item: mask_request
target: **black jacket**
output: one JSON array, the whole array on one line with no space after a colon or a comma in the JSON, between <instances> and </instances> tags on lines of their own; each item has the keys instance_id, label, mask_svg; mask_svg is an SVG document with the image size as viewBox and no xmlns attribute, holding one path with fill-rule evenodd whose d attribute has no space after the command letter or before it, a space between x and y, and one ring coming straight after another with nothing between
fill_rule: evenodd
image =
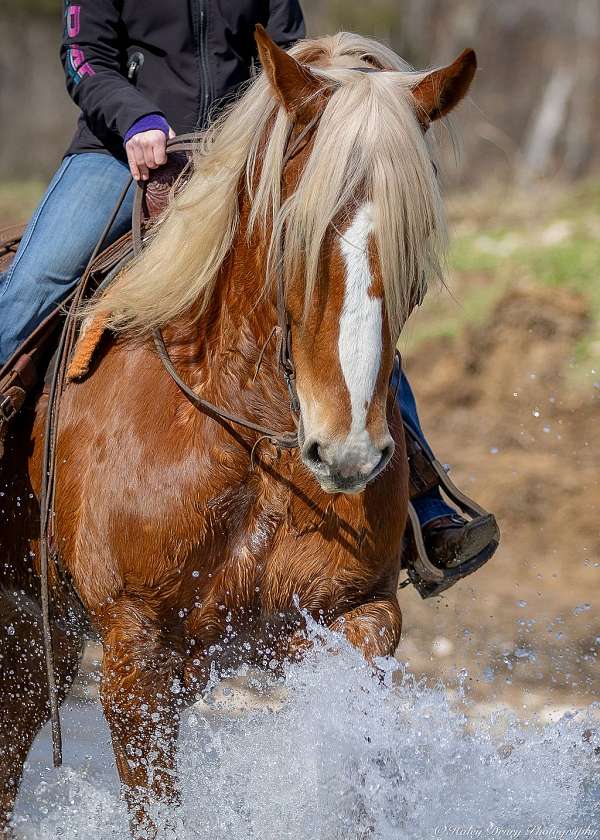
<instances>
[{"instance_id":1,"label":"black jacket","mask_svg":"<svg viewBox=\"0 0 600 840\"><path fill-rule=\"evenodd\" d=\"M178 135L205 125L212 104L221 101L250 76L256 51L253 34L256 23L262 23L276 42L285 48L304 35L304 22L298 0L79 0L78 5L66 3L64 35L60 52L69 94L81 110L78 127L67 154L88 151L107 151L124 160L123 136L138 119L151 113L161 113Z\"/></svg>"}]
</instances>

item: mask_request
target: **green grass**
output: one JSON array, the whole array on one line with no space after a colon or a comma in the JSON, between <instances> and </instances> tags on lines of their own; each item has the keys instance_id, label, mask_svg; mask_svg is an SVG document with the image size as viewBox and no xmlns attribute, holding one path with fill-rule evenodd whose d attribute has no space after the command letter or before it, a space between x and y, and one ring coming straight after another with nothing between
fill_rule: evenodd
<instances>
[{"instance_id":1,"label":"green grass","mask_svg":"<svg viewBox=\"0 0 600 840\"><path fill-rule=\"evenodd\" d=\"M455 272L468 275L486 275L489 279L489 289L504 290L512 279L524 279L547 286L565 288L583 296L589 308L590 320L590 332L578 349L577 357L582 363L586 362L589 352L600 339L600 236L588 231L582 225L560 242L547 244L534 235L505 255L492 253L481 247L481 239L473 236L460 238L455 244L451 253L450 264ZM481 320L481 315L490 309L498 297L493 293L482 295L478 291L473 302L471 294L466 297L464 308L467 320ZM502 243L502 236L506 237L512 235L493 232L489 235L489 241ZM600 230L600 216L597 224Z\"/></svg>"},{"instance_id":2,"label":"green grass","mask_svg":"<svg viewBox=\"0 0 600 840\"><path fill-rule=\"evenodd\" d=\"M27 221L43 192L46 185L43 181L31 180L32 181L8 182L0 183L0 226L6 226Z\"/></svg>"},{"instance_id":3,"label":"green grass","mask_svg":"<svg viewBox=\"0 0 600 840\"><path fill-rule=\"evenodd\" d=\"M406 338L411 352L423 341L438 338L456 339L467 325L478 325L484 323L496 303L506 288L505 283L495 282L485 286L465 290L460 296L452 295L446 288L432 293L422 318L418 315L411 320Z\"/></svg>"},{"instance_id":4,"label":"green grass","mask_svg":"<svg viewBox=\"0 0 600 840\"><path fill-rule=\"evenodd\" d=\"M521 256L522 262L534 276L547 285L567 287L591 295L600 287L598 282L600 278L600 241L595 241L587 237L577 236L566 243L541 250L533 250L529 253Z\"/></svg>"},{"instance_id":5,"label":"green grass","mask_svg":"<svg viewBox=\"0 0 600 840\"><path fill-rule=\"evenodd\" d=\"M526 277L549 286L560 286L589 296L591 302L596 299L600 288L600 238L583 232L576 232L563 241L551 244L545 244L534 239L524 241L506 254L490 252L482 242L482 237L471 236L458 238L451 249L450 266L454 272L467 275L487 275L494 283L508 276ZM497 241L502 248L502 236L497 232L487 233L484 243Z\"/></svg>"}]
</instances>

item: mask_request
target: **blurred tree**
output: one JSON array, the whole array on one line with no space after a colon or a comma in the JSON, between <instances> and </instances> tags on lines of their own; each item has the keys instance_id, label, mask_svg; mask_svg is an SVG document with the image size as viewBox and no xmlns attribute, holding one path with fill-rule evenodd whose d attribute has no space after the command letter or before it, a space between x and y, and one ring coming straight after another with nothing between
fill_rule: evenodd
<instances>
[{"instance_id":1,"label":"blurred tree","mask_svg":"<svg viewBox=\"0 0 600 840\"><path fill-rule=\"evenodd\" d=\"M358 4L342 0L302 0L311 35L351 29L387 42L414 67L423 68L450 60L467 45L476 48L480 65L470 100L462 106L455 122L461 127L465 150L458 168L452 167L450 183L468 183L487 176L499 180L528 179L559 174L569 177L581 176L600 166L600 148L595 138L600 135L600 0L364 0ZM7 126L0 149L0 173L10 177L30 171L44 175L56 165L74 125L74 112L66 98L57 53L62 7L60 0L0 0L0 125ZM45 143L35 141L43 135Z\"/></svg>"},{"instance_id":2,"label":"blurred tree","mask_svg":"<svg viewBox=\"0 0 600 840\"><path fill-rule=\"evenodd\" d=\"M2 0L2 15L17 15L21 17L30 16L39 16L58 17L62 15L63 3L58 0Z\"/></svg>"}]
</instances>

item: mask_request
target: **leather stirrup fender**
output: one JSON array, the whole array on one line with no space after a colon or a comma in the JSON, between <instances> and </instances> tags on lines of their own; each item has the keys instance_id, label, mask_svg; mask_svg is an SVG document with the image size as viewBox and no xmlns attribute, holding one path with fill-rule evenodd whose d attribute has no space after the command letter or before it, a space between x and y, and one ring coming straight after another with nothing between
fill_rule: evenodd
<instances>
[{"instance_id":1,"label":"leather stirrup fender","mask_svg":"<svg viewBox=\"0 0 600 840\"><path fill-rule=\"evenodd\" d=\"M409 493L411 499L421 495L431 490L439 485L439 478L437 473L432 464L430 456L427 454L419 441L413 434L409 434L410 428L404 422L407 454L409 465Z\"/></svg>"},{"instance_id":2,"label":"leather stirrup fender","mask_svg":"<svg viewBox=\"0 0 600 840\"><path fill-rule=\"evenodd\" d=\"M412 583L423 598L435 597L463 578L482 567L494 555L499 543L499 530L497 540L494 540L473 558L458 566L450 568L441 568L432 563L427 553L419 520L413 504L409 501L409 517L407 525L407 539L412 540L412 545L407 545L405 551L405 562L407 577L399 586L405 586ZM470 519L492 516L489 512L459 490L450 479L444 467L422 447L413 430L404 422L404 427L409 457L410 483L411 499L437 486L441 488L448 498Z\"/></svg>"}]
</instances>

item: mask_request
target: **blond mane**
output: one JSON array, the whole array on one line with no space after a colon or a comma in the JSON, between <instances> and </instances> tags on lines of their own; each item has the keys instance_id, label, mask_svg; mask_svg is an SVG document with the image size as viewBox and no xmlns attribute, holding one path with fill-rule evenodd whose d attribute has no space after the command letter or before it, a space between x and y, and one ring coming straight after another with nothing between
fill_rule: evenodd
<instances>
[{"instance_id":1,"label":"blond mane","mask_svg":"<svg viewBox=\"0 0 600 840\"><path fill-rule=\"evenodd\" d=\"M103 315L111 329L142 334L192 310L200 317L211 298L218 274L239 229L239 184L245 182L251 201L248 237L260 229L270 240L269 265L283 259L286 271L301 263L305 274L307 300L315 287L322 242L331 223L356 201L357 194L374 205L375 233L385 294L386 312L396 332L407 318L411 298L432 275L439 275L445 240L445 222L428 139L424 137L415 116L411 89L424 75L413 72L393 51L373 40L349 33L340 33L334 36L300 42L289 51L297 60L309 64L331 90L316 132L313 148L294 194L282 204L280 192L282 163L292 121L275 98L263 72L201 138L189 182L175 196L142 255L132 262L108 291L88 308L88 314ZM361 73L353 69L365 63L395 72ZM285 223L285 254L279 254L280 230Z\"/></svg>"}]
</instances>

